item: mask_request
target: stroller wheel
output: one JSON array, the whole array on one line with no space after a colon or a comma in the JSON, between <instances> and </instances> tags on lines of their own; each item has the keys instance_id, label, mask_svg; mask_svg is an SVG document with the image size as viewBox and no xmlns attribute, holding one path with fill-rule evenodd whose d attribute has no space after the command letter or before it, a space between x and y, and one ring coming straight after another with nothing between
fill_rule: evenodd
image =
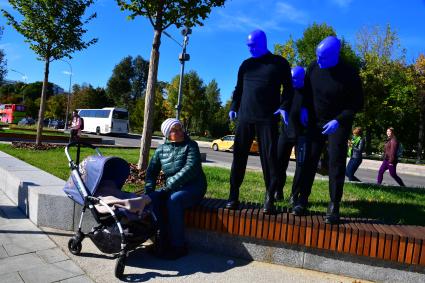
<instances>
[{"instance_id":1,"label":"stroller wheel","mask_svg":"<svg viewBox=\"0 0 425 283\"><path fill-rule=\"evenodd\" d=\"M82 246L81 242L77 240L73 237L68 241L68 248L71 253L75 255L77 255L81 252Z\"/></svg>"},{"instance_id":2,"label":"stroller wheel","mask_svg":"<svg viewBox=\"0 0 425 283\"><path fill-rule=\"evenodd\" d=\"M119 279L122 278L124 272L126 260L126 256L124 255L125 256L121 256L117 259L115 267L115 277Z\"/></svg>"}]
</instances>

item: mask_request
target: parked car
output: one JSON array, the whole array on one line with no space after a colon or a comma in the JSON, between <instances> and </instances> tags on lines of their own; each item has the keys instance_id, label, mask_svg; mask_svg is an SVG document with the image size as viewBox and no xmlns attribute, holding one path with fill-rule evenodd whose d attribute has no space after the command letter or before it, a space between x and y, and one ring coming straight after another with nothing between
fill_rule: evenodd
<instances>
[{"instance_id":1,"label":"parked car","mask_svg":"<svg viewBox=\"0 0 425 283\"><path fill-rule=\"evenodd\" d=\"M35 120L32 118L26 117L28 118L22 118L18 123L18 125L33 125L35 124Z\"/></svg>"},{"instance_id":2,"label":"parked car","mask_svg":"<svg viewBox=\"0 0 425 283\"><path fill-rule=\"evenodd\" d=\"M214 140L212 143L211 148L215 151L233 151L234 142L235 136L233 135L228 135L218 139ZM259 153L259 149L258 144L256 140L253 140L250 150L250 153Z\"/></svg>"},{"instance_id":3,"label":"parked car","mask_svg":"<svg viewBox=\"0 0 425 283\"><path fill-rule=\"evenodd\" d=\"M48 127L56 129L63 129L65 126L65 122L62 120L50 120L48 126Z\"/></svg>"}]
</instances>

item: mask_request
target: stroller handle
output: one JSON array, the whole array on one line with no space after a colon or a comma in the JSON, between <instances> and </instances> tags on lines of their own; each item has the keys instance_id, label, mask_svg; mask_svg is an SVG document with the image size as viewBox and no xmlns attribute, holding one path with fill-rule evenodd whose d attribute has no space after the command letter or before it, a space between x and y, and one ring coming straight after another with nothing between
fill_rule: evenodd
<instances>
[{"instance_id":1,"label":"stroller handle","mask_svg":"<svg viewBox=\"0 0 425 283\"><path fill-rule=\"evenodd\" d=\"M65 154L70 164L74 162L73 161L70 155L69 150L71 147L76 146L77 148L77 164L79 163L80 155L80 149L82 145L89 148L94 149L99 156L102 156L101 152L98 149L98 148L91 144L86 142L79 141L75 141L70 143L65 147Z\"/></svg>"}]
</instances>

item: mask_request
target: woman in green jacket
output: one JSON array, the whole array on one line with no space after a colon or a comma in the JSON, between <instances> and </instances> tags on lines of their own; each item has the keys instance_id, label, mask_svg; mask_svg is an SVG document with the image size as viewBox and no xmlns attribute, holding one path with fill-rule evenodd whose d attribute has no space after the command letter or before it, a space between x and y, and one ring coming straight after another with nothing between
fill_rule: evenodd
<instances>
[{"instance_id":1,"label":"woman in green jacket","mask_svg":"<svg viewBox=\"0 0 425 283\"><path fill-rule=\"evenodd\" d=\"M158 146L151 160L147 169L145 183L145 191L152 200L153 210L158 219L160 232L159 243L161 252L160 256L169 259L176 259L187 254L187 250L184 240L184 210L199 203L203 198L206 192L207 184L205 175L202 169L200 151L197 143L189 138L185 133L179 120L173 118L169 118L162 123L161 130L166 139L164 144ZM157 177L162 169L166 179L165 186L156 191L155 188ZM166 207L167 215L165 215L164 207Z\"/></svg>"}]
</instances>

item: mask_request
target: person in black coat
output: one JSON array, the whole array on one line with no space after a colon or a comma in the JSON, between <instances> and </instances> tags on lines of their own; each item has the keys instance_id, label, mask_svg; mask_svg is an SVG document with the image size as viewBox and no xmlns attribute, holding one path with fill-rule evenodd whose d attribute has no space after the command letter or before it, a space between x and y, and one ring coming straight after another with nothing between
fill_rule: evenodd
<instances>
[{"instance_id":1,"label":"person in black coat","mask_svg":"<svg viewBox=\"0 0 425 283\"><path fill-rule=\"evenodd\" d=\"M256 135L260 146L259 150L266 190L263 213L275 213L274 199L277 183L277 156L278 118L275 114L280 114L287 124L293 93L290 66L286 59L280 56L271 54L267 47L267 41L265 33L260 30L254 30L248 37L247 44L252 57L244 61L239 68L237 82L232 98L231 109L228 116L232 120L238 118L234 146L230 182L230 191L226 209L236 209L239 205L239 189L242 183L245 173L248 155L253 140Z\"/></svg>"},{"instance_id":2,"label":"person in black coat","mask_svg":"<svg viewBox=\"0 0 425 283\"><path fill-rule=\"evenodd\" d=\"M300 198L293 210L294 215L301 215L305 212L321 153L326 141L328 142L329 170L329 186L330 200L325 219L327 223L339 223L339 209L342 196L345 177L347 146L347 141L350 134L355 113L362 109L363 103L363 93L360 78L357 70L338 58L341 46L340 40L333 36L329 36L322 41L316 49L317 61L312 62L307 71L305 79L305 103L313 112L309 116L308 137L310 141L308 159L305 163L306 168L303 172L300 194Z\"/></svg>"}]
</instances>

